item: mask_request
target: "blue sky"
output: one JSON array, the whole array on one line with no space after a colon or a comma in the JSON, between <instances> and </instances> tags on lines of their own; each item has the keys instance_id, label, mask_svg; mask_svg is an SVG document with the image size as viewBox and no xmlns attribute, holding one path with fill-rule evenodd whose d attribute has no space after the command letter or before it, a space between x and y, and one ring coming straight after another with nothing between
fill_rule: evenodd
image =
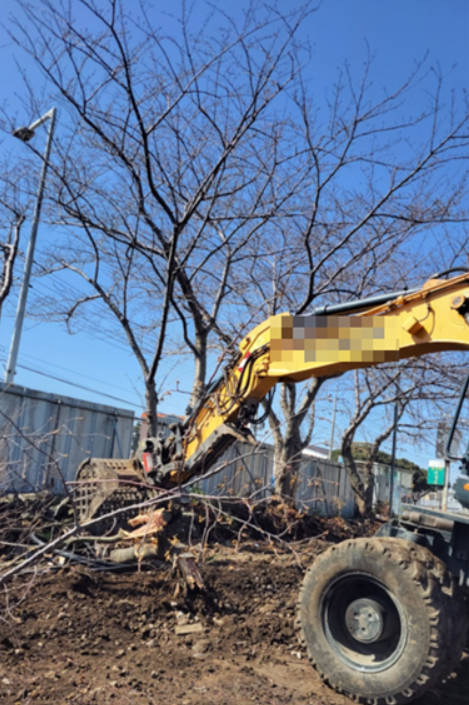
<instances>
[{"instance_id":1,"label":"blue sky","mask_svg":"<svg viewBox=\"0 0 469 705\"><path fill-rule=\"evenodd\" d=\"M369 53L373 58L372 72L373 90L377 96L394 90L423 58L427 56L427 68L440 67L445 77L445 99L449 101L452 90L458 94L469 87L469 3L465 0L324 0L308 21L306 29L313 47L313 55L308 68L308 77L320 103L337 79L338 71L347 61L353 74L359 75ZM16 383L38 389L128 408L132 406L137 414L142 410L142 386L138 367L122 341L108 339L97 330L69 335L62 325L27 320L22 339ZM0 30L0 102L22 125L37 117L25 114L22 105L21 79L15 60L40 86L40 78L28 57L15 47L2 26ZM159 410L182 415L188 396L176 392L177 382L180 389L189 391L191 383L191 360L169 359L165 365L165 388L171 391L163 400ZM3 367L10 343L17 286L0 320L0 371ZM165 12L169 4L156 1L153 10L155 21L173 31L175 24ZM19 14L16 0L0 0L0 19L4 25L10 16ZM6 135L0 143L0 149L12 158L25 146ZM420 103L426 100L425 84L402 109L418 111ZM326 421L319 427L316 442L324 441L329 434ZM434 453L418 451L414 456L422 462ZM233 2L219 2L218 6L233 12ZM293 3L282 0L278 3L280 9L289 9ZM48 289L44 280L32 282L34 287ZM38 239L38 248L46 234L40 227ZM23 238L27 236L30 226L30 220L24 225ZM50 376L87 388L74 387ZM66 114L59 112L58 121L66 120ZM45 130L34 139L44 140ZM124 4L133 5L132 0L124 0ZM244 7L242 0L236 6Z\"/></svg>"}]
</instances>

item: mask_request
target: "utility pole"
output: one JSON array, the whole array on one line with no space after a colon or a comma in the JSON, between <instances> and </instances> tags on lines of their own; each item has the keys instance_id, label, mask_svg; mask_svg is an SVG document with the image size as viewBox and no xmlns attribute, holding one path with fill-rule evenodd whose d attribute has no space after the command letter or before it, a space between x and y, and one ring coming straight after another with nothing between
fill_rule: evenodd
<instances>
[{"instance_id":1,"label":"utility pole","mask_svg":"<svg viewBox=\"0 0 469 705\"><path fill-rule=\"evenodd\" d=\"M333 447L334 441L335 424L336 412L337 399L338 393L338 389L336 386L336 391L334 401L331 428L331 432L329 444L329 452L328 456L329 460L332 460Z\"/></svg>"},{"instance_id":2,"label":"utility pole","mask_svg":"<svg viewBox=\"0 0 469 705\"><path fill-rule=\"evenodd\" d=\"M445 465L445 474L443 491L442 498L442 510L447 512L448 507L448 503L450 483L450 462L447 457L444 459Z\"/></svg>"},{"instance_id":3,"label":"utility pole","mask_svg":"<svg viewBox=\"0 0 469 705\"><path fill-rule=\"evenodd\" d=\"M27 143L33 137L37 128L49 119L49 127L35 206L31 231L25 262L23 278L19 296L14 328L9 355L6 368L5 383L9 384L13 382L16 371L17 360L26 307L29 285L34 257L34 253L46 178L55 123L56 109L53 108L28 127L19 127L12 135Z\"/></svg>"},{"instance_id":4,"label":"utility pole","mask_svg":"<svg viewBox=\"0 0 469 705\"><path fill-rule=\"evenodd\" d=\"M392 449L391 464L390 475L389 516L390 520L392 518L393 510L394 481L395 463L397 436L398 414L399 409L398 398L396 397L394 408L394 421L392 441Z\"/></svg>"}]
</instances>

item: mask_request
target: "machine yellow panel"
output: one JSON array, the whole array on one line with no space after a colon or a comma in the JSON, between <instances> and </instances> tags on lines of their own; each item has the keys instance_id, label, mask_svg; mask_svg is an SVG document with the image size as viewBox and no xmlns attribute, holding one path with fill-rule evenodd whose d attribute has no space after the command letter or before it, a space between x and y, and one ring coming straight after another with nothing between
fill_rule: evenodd
<instances>
[{"instance_id":1,"label":"machine yellow panel","mask_svg":"<svg viewBox=\"0 0 469 705\"><path fill-rule=\"evenodd\" d=\"M296 316L282 315L277 317L271 328L271 339L270 374L275 374L276 367L284 371L286 365L296 372L306 368L312 370L316 365L321 368L324 364L357 363L373 364L389 360L395 360L399 358L400 339L399 320L393 317L327 316Z\"/></svg>"},{"instance_id":2,"label":"machine yellow panel","mask_svg":"<svg viewBox=\"0 0 469 705\"><path fill-rule=\"evenodd\" d=\"M462 313L450 308L451 297L444 291L434 293L431 300L428 292L418 300L415 295L413 301L405 301L379 309L346 316L339 315L319 316L293 316L284 313L271 318L271 334L269 376L281 378L290 378L297 381L306 377L340 373L349 369L374 365L420 355L441 349L467 349L469 342L469 327Z\"/></svg>"}]
</instances>

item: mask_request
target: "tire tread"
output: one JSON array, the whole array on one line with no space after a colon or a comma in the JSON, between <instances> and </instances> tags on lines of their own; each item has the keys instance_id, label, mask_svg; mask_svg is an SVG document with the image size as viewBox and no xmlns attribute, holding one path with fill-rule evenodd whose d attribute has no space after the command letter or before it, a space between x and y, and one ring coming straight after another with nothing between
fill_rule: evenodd
<instances>
[{"instance_id":1,"label":"tire tread","mask_svg":"<svg viewBox=\"0 0 469 705\"><path fill-rule=\"evenodd\" d=\"M353 539L332 547L317 557L312 567L307 573L300 590L297 624L300 641L306 649L310 661L324 682L337 692L346 695L355 702L367 705L398 705L409 702L429 689L439 680L449 676L459 661L465 644L468 623L464 599L454 577L448 570L445 564L427 548L401 539L380 537L373 539ZM408 572L421 594L426 608L430 629L430 651L422 669L412 684L393 696L373 697L364 697L357 693L346 692L334 679L333 674L324 674L318 666L313 652L307 642L301 622L300 609L307 589L309 576L322 568L321 564L330 560L331 555L338 555L358 550L368 553L374 553L401 567L403 571Z\"/></svg>"}]
</instances>

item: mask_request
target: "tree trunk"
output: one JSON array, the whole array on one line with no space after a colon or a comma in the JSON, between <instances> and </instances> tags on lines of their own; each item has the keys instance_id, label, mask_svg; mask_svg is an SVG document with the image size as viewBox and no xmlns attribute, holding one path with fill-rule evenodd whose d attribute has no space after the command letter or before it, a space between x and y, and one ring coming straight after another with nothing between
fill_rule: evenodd
<instances>
[{"instance_id":1,"label":"tree trunk","mask_svg":"<svg viewBox=\"0 0 469 705\"><path fill-rule=\"evenodd\" d=\"M157 411L158 397L154 380L150 381L146 380L146 389L145 393L147 422L147 437L156 437L158 430Z\"/></svg>"},{"instance_id":2,"label":"tree trunk","mask_svg":"<svg viewBox=\"0 0 469 705\"><path fill-rule=\"evenodd\" d=\"M189 405L190 411L196 408L198 403L204 394L206 376L207 354L207 331L205 330L202 332L197 332L195 338L195 350L194 355L195 363L194 380Z\"/></svg>"},{"instance_id":3,"label":"tree trunk","mask_svg":"<svg viewBox=\"0 0 469 705\"><path fill-rule=\"evenodd\" d=\"M285 435L285 439L275 439L274 446L275 451L274 470L275 492L283 498L287 503L294 504L299 480L303 447L298 429L288 429Z\"/></svg>"},{"instance_id":4,"label":"tree trunk","mask_svg":"<svg viewBox=\"0 0 469 705\"><path fill-rule=\"evenodd\" d=\"M274 480L276 493L282 496L284 500L292 504L294 503L300 478L302 452L310 441L314 422L314 402L324 380L314 379L310 383L302 401L297 408L296 403L296 386L292 383L282 383L280 403L286 423L282 425L273 409L263 402L264 409L268 410L268 420L274 439ZM302 438L302 424L308 413L310 417Z\"/></svg>"},{"instance_id":5,"label":"tree trunk","mask_svg":"<svg viewBox=\"0 0 469 705\"><path fill-rule=\"evenodd\" d=\"M369 518L372 514L372 507L374 478L372 472L365 472L363 480L359 473L354 459L352 453L351 444L343 443L341 450L345 468L348 475L351 486L354 493L359 515L363 518Z\"/></svg>"}]
</instances>

